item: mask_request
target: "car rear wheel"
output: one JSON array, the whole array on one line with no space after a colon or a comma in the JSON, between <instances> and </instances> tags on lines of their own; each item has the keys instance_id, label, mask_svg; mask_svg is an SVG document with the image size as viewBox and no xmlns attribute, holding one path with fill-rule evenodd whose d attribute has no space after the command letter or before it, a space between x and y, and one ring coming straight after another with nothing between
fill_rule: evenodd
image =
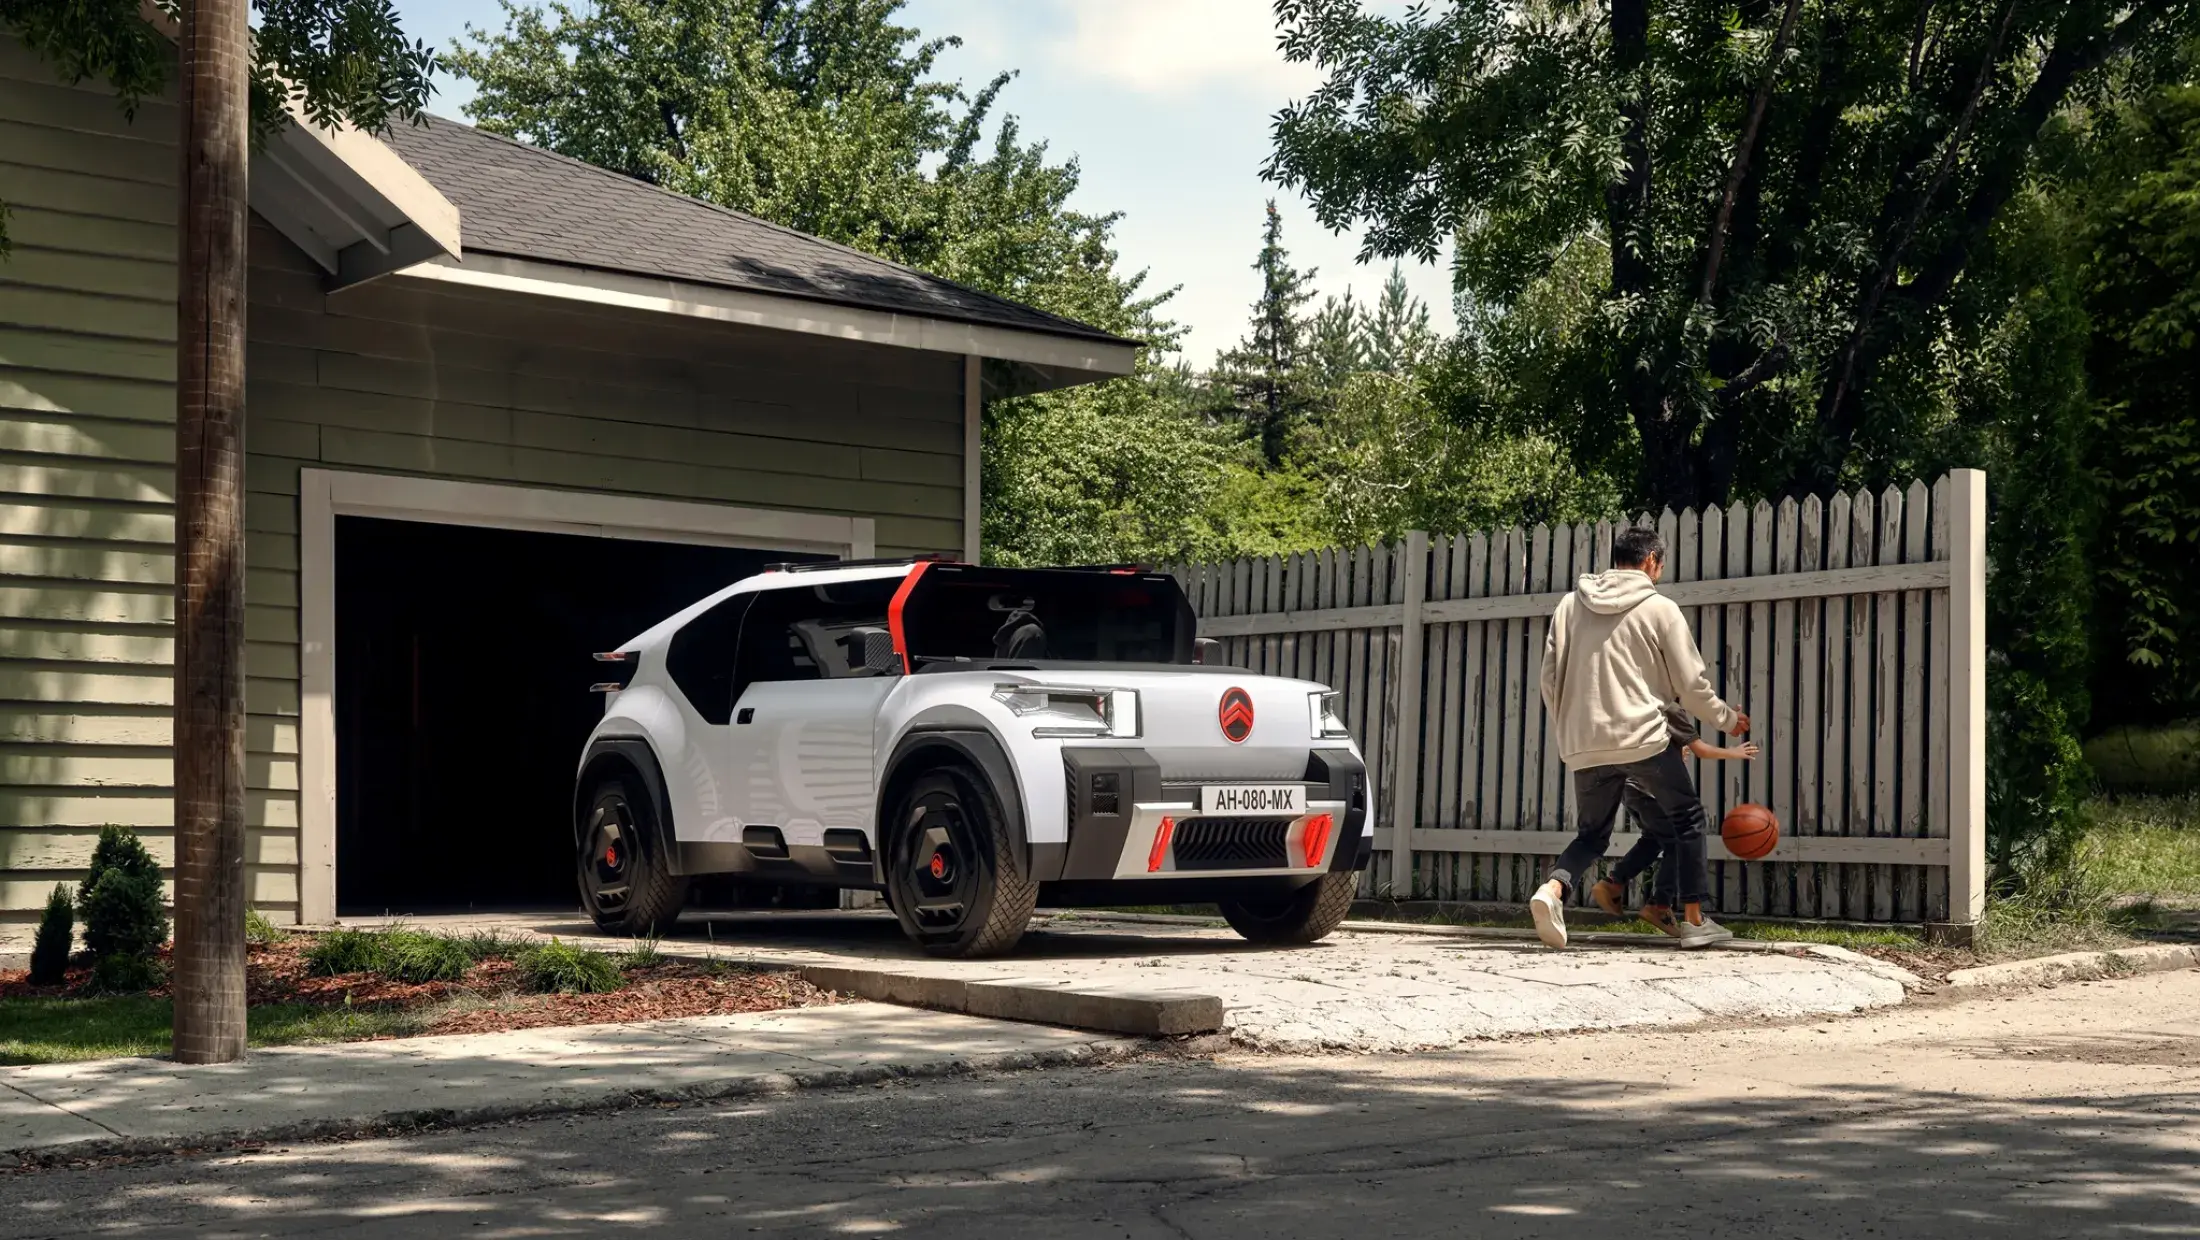
<instances>
[{"instance_id":1,"label":"car rear wheel","mask_svg":"<svg viewBox=\"0 0 2200 1240\"><path fill-rule=\"evenodd\" d=\"M926 773L910 782L895 799L887 876L888 898L906 935L932 955L975 958L1007 951L1021 938L1036 902L1037 887L1021 869L998 802L986 782L964 768L948 767Z\"/></svg>"},{"instance_id":2,"label":"car rear wheel","mask_svg":"<svg viewBox=\"0 0 2200 1240\"><path fill-rule=\"evenodd\" d=\"M1329 872L1314 882L1303 885L1284 895L1238 901L1220 901L1220 910L1229 925L1248 941L1266 944L1307 944L1320 940L1335 930L1348 914L1358 886L1358 872Z\"/></svg>"},{"instance_id":3,"label":"car rear wheel","mask_svg":"<svg viewBox=\"0 0 2200 1240\"><path fill-rule=\"evenodd\" d=\"M584 908L603 932L623 937L649 937L667 932L677 919L685 899L686 881L673 875L658 852L653 809L625 780L613 778L595 784L581 831L577 860L578 884Z\"/></svg>"}]
</instances>

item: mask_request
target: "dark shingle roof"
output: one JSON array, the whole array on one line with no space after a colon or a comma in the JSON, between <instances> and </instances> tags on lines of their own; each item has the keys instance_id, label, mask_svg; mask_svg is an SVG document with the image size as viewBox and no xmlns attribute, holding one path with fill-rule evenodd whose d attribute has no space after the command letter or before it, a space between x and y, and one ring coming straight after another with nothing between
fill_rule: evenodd
<instances>
[{"instance_id":1,"label":"dark shingle roof","mask_svg":"<svg viewBox=\"0 0 2200 1240\"><path fill-rule=\"evenodd\" d=\"M439 118L424 125L393 125L384 140L460 211L463 250L808 299L816 301L1095 340L1115 341L1109 333L747 215L664 190L561 155Z\"/></svg>"}]
</instances>

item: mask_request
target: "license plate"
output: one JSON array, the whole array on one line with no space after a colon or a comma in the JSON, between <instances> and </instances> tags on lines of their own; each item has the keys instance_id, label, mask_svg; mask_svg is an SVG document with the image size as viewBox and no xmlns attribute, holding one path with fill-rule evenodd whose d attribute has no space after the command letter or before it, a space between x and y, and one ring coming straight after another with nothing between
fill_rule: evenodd
<instances>
[{"instance_id":1,"label":"license plate","mask_svg":"<svg viewBox=\"0 0 2200 1240\"><path fill-rule=\"evenodd\" d=\"M1283 816L1305 813L1306 793L1304 785L1209 785L1202 787L1199 802L1200 813Z\"/></svg>"}]
</instances>

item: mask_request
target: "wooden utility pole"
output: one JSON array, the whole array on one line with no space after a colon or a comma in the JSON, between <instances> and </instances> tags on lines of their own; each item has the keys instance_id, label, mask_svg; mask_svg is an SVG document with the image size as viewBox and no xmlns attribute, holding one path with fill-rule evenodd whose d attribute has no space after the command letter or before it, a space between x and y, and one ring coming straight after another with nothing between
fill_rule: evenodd
<instances>
[{"instance_id":1,"label":"wooden utility pole","mask_svg":"<svg viewBox=\"0 0 2200 1240\"><path fill-rule=\"evenodd\" d=\"M248 0L187 0L182 25L179 315L177 337L177 621L174 745L176 852L173 1054L183 1063L225 1062L243 1055L246 1037L245 956L244 437L249 121Z\"/></svg>"}]
</instances>

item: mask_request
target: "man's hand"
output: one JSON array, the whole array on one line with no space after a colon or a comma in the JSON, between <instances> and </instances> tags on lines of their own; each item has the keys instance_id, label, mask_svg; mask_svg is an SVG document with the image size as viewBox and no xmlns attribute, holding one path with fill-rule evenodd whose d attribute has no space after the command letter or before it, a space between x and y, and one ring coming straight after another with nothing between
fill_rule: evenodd
<instances>
[{"instance_id":1,"label":"man's hand","mask_svg":"<svg viewBox=\"0 0 2200 1240\"><path fill-rule=\"evenodd\" d=\"M1727 729L1728 734L1734 736L1740 736L1748 734L1751 724L1750 718L1746 712L1737 712L1737 721L1731 728Z\"/></svg>"}]
</instances>

